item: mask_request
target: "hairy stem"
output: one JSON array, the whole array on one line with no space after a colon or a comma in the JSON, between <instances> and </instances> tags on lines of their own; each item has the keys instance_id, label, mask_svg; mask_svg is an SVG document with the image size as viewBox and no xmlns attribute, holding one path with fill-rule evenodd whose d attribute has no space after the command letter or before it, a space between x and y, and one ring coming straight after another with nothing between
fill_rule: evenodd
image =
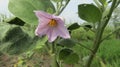
<instances>
[{"instance_id":1,"label":"hairy stem","mask_svg":"<svg viewBox=\"0 0 120 67\"><path fill-rule=\"evenodd\" d=\"M105 28L109 21L113 11L115 7L116 1L118 0L113 0L111 8L109 14L108 13L107 18L109 19L105 20L105 22L100 23L102 22L100 22L97 28L96 36L95 39L93 47L93 53L91 53L89 57L88 62L87 62L85 67L90 67L90 66L95 55L100 45L102 36Z\"/></svg>"}]
</instances>

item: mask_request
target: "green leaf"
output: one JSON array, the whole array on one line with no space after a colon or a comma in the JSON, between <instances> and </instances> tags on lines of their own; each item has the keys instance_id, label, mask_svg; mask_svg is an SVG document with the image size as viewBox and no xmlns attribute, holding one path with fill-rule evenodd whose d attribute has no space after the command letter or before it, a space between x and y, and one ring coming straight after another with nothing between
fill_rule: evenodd
<instances>
[{"instance_id":1,"label":"green leaf","mask_svg":"<svg viewBox=\"0 0 120 67\"><path fill-rule=\"evenodd\" d=\"M72 52L73 54L73 51L71 49L65 48L63 49L59 52L59 60L63 60L68 57Z\"/></svg>"},{"instance_id":2,"label":"green leaf","mask_svg":"<svg viewBox=\"0 0 120 67\"><path fill-rule=\"evenodd\" d=\"M68 30L74 30L79 28L81 26L77 23L74 23L68 27Z\"/></svg>"},{"instance_id":3,"label":"green leaf","mask_svg":"<svg viewBox=\"0 0 120 67\"><path fill-rule=\"evenodd\" d=\"M70 54L69 57L68 55L64 61L66 64L73 64L78 63L79 59L79 56L75 53Z\"/></svg>"},{"instance_id":4,"label":"green leaf","mask_svg":"<svg viewBox=\"0 0 120 67\"><path fill-rule=\"evenodd\" d=\"M5 34L4 38L3 38L1 43L0 46L0 51L2 51L9 54L19 54L28 50L28 48L32 45L29 45L31 40L33 39L31 38L25 33L24 33L20 27L14 26L12 27L11 25L11 28L7 30L7 32L3 34Z\"/></svg>"},{"instance_id":5,"label":"green leaf","mask_svg":"<svg viewBox=\"0 0 120 67\"><path fill-rule=\"evenodd\" d=\"M7 32L11 27L9 24L4 23L0 23L0 41L2 41L4 37L5 37ZM13 27L13 26L12 25L12 27ZM0 44L1 44L1 43L0 42Z\"/></svg>"},{"instance_id":6,"label":"green leaf","mask_svg":"<svg viewBox=\"0 0 120 67\"><path fill-rule=\"evenodd\" d=\"M40 48L39 49L41 49L45 42L47 40L45 39L44 39L34 36L33 37L29 36L30 35L26 33L21 29L22 28L16 25L12 25L5 23L0 23L0 33L1 31L0 36L0 51L11 55L17 55L21 54L25 52L31 51L37 48L38 49L38 47L42 47Z\"/></svg>"},{"instance_id":7,"label":"green leaf","mask_svg":"<svg viewBox=\"0 0 120 67\"><path fill-rule=\"evenodd\" d=\"M20 19L16 17L14 18L7 22L7 23L12 24L23 26L24 26L25 22L24 22Z\"/></svg>"},{"instance_id":8,"label":"green leaf","mask_svg":"<svg viewBox=\"0 0 120 67\"><path fill-rule=\"evenodd\" d=\"M61 39L57 44L60 46L68 47L69 48L73 48L71 47L75 46L75 44L76 44L74 40L70 39Z\"/></svg>"},{"instance_id":9,"label":"green leaf","mask_svg":"<svg viewBox=\"0 0 120 67\"><path fill-rule=\"evenodd\" d=\"M95 5L91 4L80 4L78 7L78 13L80 18L88 22L93 22L91 23L99 22L101 19L102 15L100 9L99 11L99 7L98 9Z\"/></svg>"},{"instance_id":10,"label":"green leaf","mask_svg":"<svg viewBox=\"0 0 120 67\"><path fill-rule=\"evenodd\" d=\"M38 10L46 11L50 9L51 10L53 11L51 12L55 12L55 9L53 5L50 1L51 0L9 0L9 7L10 13L11 11L14 15L22 20L27 23L36 25L38 22L38 20L33 11Z\"/></svg>"},{"instance_id":11,"label":"green leaf","mask_svg":"<svg viewBox=\"0 0 120 67\"><path fill-rule=\"evenodd\" d=\"M73 50L66 48L62 49L59 53L59 60L63 61L65 63L70 64L74 64L78 62L79 61L79 57L75 52L74 54Z\"/></svg>"}]
</instances>

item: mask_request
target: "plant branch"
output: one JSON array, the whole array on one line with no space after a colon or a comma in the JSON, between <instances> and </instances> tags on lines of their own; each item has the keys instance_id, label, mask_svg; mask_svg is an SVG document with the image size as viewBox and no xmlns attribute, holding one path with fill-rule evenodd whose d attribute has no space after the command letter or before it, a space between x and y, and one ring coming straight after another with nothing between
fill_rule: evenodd
<instances>
[{"instance_id":1,"label":"plant branch","mask_svg":"<svg viewBox=\"0 0 120 67\"><path fill-rule=\"evenodd\" d=\"M93 50L87 47L79 42L76 42L76 43L85 48L92 52L93 52Z\"/></svg>"},{"instance_id":2,"label":"plant branch","mask_svg":"<svg viewBox=\"0 0 120 67\"><path fill-rule=\"evenodd\" d=\"M111 17L112 13L116 7L115 8L117 0L113 0L113 1L109 14L108 13L107 18L105 22L104 24L103 22L103 27L102 28L104 29L108 23Z\"/></svg>"},{"instance_id":3,"label":"plant branch","mask_svg":"<svg viewBox=\"0 0 120 67\"><path fill-rule=\"evenodd\" d=\"M93 53L91 53L87 63L86 62L86 66L84 67L90 67L90 66L95 55L100 45L102 36L105 28L108 23L113 11L115 7L115 5L117 1L118 0L113 0L111 8L109 14L108 13L107 18L109 19L105 20L104 24L103 22L99 22L99 25L98 25L95 39L93 47Z\"/></svg>"},{"instance_id":4,"label":"plant branch","mask_svg":"<svg viewBox=\"0 0 120 67\"><path fill-rule=\"evenodd\" d=\"M113 34L117 32L119 29L120 31L120 27L114 31L110 33L105 37L100 41L102 42Z\"/></svg>"}]
</instances>

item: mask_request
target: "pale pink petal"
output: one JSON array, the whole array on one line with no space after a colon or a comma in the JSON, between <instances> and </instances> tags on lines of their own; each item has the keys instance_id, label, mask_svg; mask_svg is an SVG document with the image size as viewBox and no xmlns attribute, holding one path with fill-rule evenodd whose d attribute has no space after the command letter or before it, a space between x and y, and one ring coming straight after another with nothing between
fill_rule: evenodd
<instances>
[{"instance_id":1,"label":"pale pink petal","mask_svg":"<svg viewBox=\"0 0 120 67\"><path fill-rule=\"evenodd\" d=\"M47 26L49 22L51 19L48 18L52 17L48 14L44 12L40 11L35 11L35 13L39 20L39 23L37 28L35 32L36 35L40 36L45 35L48 29L48 26Z\"/></svg>"},{"instance_id":2,"label":"pale pink petal","mask_svg":"<svg viewBox=\"0 0 120 67\"><path fill-rule=\"evenodd\" d=\"M51 19L52 17L53 16L45 12L41 11L34 11L36 16L40 19Z\"/></svg>"},{"instance_id":3,"label":"pale pink petal","mask_svg":"<svg viewBox=\"0 0 120 67\"><path fill-rule=\"evenodd\" d=\"M64 25L64 22L59 16L51 15L47 13L40 11L35 11L35 13L39 20L39 24L35 32L36 35L40 36L47 35L48 37L49 42L53 42L57 37L58 36L65 38L70 38L70 37L69 33L67 29ZM48 26L48 22L49 23L51 19L55 19L57 22L57 26L53 27Z\"/></svg>"},{"instance_id":4,"label":"pale pink petal","mask_svg":"<svg viewBox=\"0 0 120 67\"><path fill-rule=\"evenodd\" d=\"M35 34L41 37L42 36L46 34L49 29L50 28L46 25L42 24L40 26L39 24L36 30L35 29Z\"/></svg>"},{"instance_id":5,"label":"pale pink petal","mask_svg":"<svg viewBox=\"0 0 120 67\"><path fill-rule=\"evenodd\" d=\"M59 19L57 28L58 30L60 38L61 37L66 38L70 38L70 35L66 27L65 28L64 23L61 19L60 21Z\"/></svg>"},{"instance_id":6,"label":"pale pink petal","mask_svg":"<svg viewBox=\"0 0 120 67\"><path fill-rule=\"evenodd\" d=\"M52 15L46 13L41 11L34 11L36 16L37 16L39 20L39 26L40 24L40 23L47 24L48 24L51 19L50 19Z\"/></svg>"},{"instance_id":7,"label":"pale pink petal","mask_svg":"<svg viewBox=\"0 0 120 67\"><path fill-rule=\"evenodd\" d=\"M47 33L48 38L49 42L53 42L57 37L58 35L58 31L57 33L56 28L49 28L48 32Z\"/></svg>"},{"instance_id":8,"label":"pale pink petal","mask_svg":"<svg viewBox=\"0 0 120 67\"><path fill-rule=\"evenodd\" d=\"M64 25L64 23L65 19L59 16L52 15L52 18L56 20L57 21L62 21Z\"/></svg>"},{"instance_id":9,"label":"pale pink petal","mask_svg":"<svg viewBox=\"0 0 120 67\"><path fill-rule=\"evenodd\" d=\"M50 20L48 19L42 19L38 21L40 22L39 23L37 28L35 32L35 34L40 36L45 35L46 32L48 28L48 24Z\"/></svg>"}]
</instances>

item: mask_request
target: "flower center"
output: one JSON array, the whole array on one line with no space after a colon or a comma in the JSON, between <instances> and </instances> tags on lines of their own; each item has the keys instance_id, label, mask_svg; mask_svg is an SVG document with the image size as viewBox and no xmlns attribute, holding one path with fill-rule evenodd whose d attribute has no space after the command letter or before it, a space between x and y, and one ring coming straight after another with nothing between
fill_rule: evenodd
<instances>
[{"instance_id":1,"label":"flower center","mask_svg":"<svg viewBox=\"0 0 120 67\"><path fill-rule=\"evenodd\" d=\"M57 21L53 19L51 19L48 25L52 27L56 26L57 25Z\"/></svg>"}]
</instances>

